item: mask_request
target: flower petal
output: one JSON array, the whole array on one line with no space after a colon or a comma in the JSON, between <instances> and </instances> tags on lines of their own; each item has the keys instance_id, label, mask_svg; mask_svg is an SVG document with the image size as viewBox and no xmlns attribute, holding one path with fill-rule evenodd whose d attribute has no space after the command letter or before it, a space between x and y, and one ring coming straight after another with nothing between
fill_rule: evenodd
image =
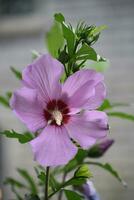
<instances>
[{"instance_id":1,"label":"flower petal","mask_svg":"<svg viewBox=\"0 0 134 200\"><path fill-rule=\"evenodd\" d=\"M93 97L97 97L97 96L96 92L98 91L96 87L97 85L103 81L103 79L104 79L102 74L98 73L93 70L85 69L83 69L79 71L70 76L66 81L63 86L62 90L63 94L65 94L68 96L69 102L70 107L77 108L84 108L90 106L89 98L91 98L91 102Z\"/></svg>"},{"instance_id":2,"label":"flower petal","mask_svg":"<svg viewBox=\"0 0 134 200\"><path fill-rule=\"evenodd\" d=\"M85 111L85 112L78 114L76 114L71 116L69 121L68 124L65 125L68 131L70 136L84 148L86 148L90 147L95 143L97 139L103 138L106 136L108 128L107 121L107 117L105 113L104 112L96 111Z\"/></svg>"},{"instance_id":3,"label":"flower petal","mask_svg":"<svg viewBox=\"0 0 134 200\"><path fill-rule=\"evenodd\" d=\"M23 74L23 83L28 87L33 88L31 89L36 89L40 96L46 102L50 101L50 100L59 98L59 96L61 93L61 86L59 82L59 81L64 69L63 65L57 60L53 58L48 54L46 54L41 56L37 59L30 65L24 69Z\"/></svg>"},{"instance_id":4,"label":"flower petal","mask_svg":"<svg viewBox=\"0 0 134 200\"><path fill-rule=\"evenodd\" d=\"M35 160L36 160L43 166L54 166L61 165L65 164L74 157L77 152L77 148L71 141L68 135L67 131L64 126L60 127L54 126L47 126L38 137L31 141L30 143L35 156Z\"/></svg>"},{"instance_id":5,"label":"flower petal","mask_svg":"<svg viewBox=\"0 0 134 200\"><path fill-rule=\"evenodd\" d=\"M95 94L89 98L88 102L87 103L87 108L91 110L97 109L100 105L101 107L101 105L104 100L106 96L106 89L104 83L100 82L95 86ZM86 104L85 107L86 109Z\"/></svg>"},{"instance_id":6,"label":"flower petal","mask_svg":"<svg viewBox=\"0 0 134 200\"><path fill-rule=\"evenodd\" d=\"M45 127L46 123L45 119L43 115L43 109L42 105L39 101L37 97L37 94L35 90L30 89L23 87L14 93L11 99L10 103L11 107L14 111L20 120L24 122L30 130L31 131L35 132L37 130Z\"/></svg>"}]
</instances>

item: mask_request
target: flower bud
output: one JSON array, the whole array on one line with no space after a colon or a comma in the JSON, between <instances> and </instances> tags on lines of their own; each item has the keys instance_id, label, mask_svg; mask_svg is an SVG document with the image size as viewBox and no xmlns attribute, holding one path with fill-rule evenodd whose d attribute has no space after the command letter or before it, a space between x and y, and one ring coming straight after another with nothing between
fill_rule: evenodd
<instances>
[{"instance_id":1,"label":"flower bud","mask_svg":"<svg viewBox=\"0 0 134 200\"><path fill-rule=\"evenodd\" d=\"M93 182L88 180L86 183L81 186L77 187L75 187L75 189L82 193L84 195L85 199L86 200L100 200L98 193L97 193L95 188Z\"/></svg>"},{"instance_id":2,"label":"flower bud","mask_svg":"<svg viewBox=\"0 0 134 200\"><path fill-rule=\"evenodd\" d=\"M112 139L106 139L100 142L101 143L96 144L91 148L90 148L88 152L88 156L92 158L98 158L104 155L104 154L111 146L114 142L114 140Z\"/></svg>"}]
</instances>

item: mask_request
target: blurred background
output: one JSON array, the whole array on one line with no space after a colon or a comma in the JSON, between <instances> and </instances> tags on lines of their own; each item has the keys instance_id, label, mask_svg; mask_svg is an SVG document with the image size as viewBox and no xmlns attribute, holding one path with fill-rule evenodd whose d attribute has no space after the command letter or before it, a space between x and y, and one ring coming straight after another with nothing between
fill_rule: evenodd
<instances>
[{"instance_id":1,"label":"blurred background","mask_svg":"<svg viewBox=\"0 0 134 200\"><path fill-rule=\"evenodd\" d=\"M108 89L108 97L113 102L134 103L134 1L132 0L79 0L26 0L0 0L0 94L4 94L7 91L12 91L19 87L19 82L14 77L9 68L11 65L21 70L28 64L31 62L31 51L34 49L40 52L46 52L44 33L50 28L53 18L53 14L56 12L63 12L68 22L70 22L74 25L80 20L84 20L89 24L101 25L106 24L109 28L102 33L100 39L95 48L99 54L109 59L110 61L110 67L105 73L106 84ZM130 200L134 199L134 143L134 123L113 118L109 120L111 129L110 136L116 140L115 144L101 160L110 162L117 169L128 184L128 188L124 189L112 176L98 168L93 169L95 179L94 181L102 200ZM15 170L18 167L29 169L37 164L32 161L32 155L30 147L27 145L22 145L15 141L10 139L0 138L0 181L1 185L6 176L13 176L20 179ZM14 115L11 111L1 106L0 107L0 130L9 129L14 129L17 131L27 130ZM9 200L13 199L11 194L9 188L4 188L4 200ZM134 114L134 107L127 108L124 111Z\"/></svg>"}]
</instances>

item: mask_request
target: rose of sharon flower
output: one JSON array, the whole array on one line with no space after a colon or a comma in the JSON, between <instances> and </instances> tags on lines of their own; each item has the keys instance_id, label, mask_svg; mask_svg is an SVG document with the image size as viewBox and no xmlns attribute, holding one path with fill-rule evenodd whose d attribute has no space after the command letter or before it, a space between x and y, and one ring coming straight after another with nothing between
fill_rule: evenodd
<instances>
[{"instance_id":1,"label":"rose of sharon flower","mask_svg":"<svg viewBox=\"0 0 134 200\"><path fill-rule=\"evenodd\" d=\"M21 121L25 123L30 131L35 132L39 132L38 136L30 142L36 160L43 166L56 166L65 164L75 156L77 152L77 148L71 139L77 142L82 148L88 148L94 144L95 144L96 140L105 137L108 129L107 123L107 117L105 113L94 109L99 108L105 97L105 87L103 81L103 75L92 70L87 69L83 69L73 74L66 80L64 84L60 84L60 79L64 71L63 65L57 60L48 55L43 55L37 59L30 65L24 69L22 76L22 81L23 87L14 93L11 99L11 107Z\"/></svg>"}]
</instances>

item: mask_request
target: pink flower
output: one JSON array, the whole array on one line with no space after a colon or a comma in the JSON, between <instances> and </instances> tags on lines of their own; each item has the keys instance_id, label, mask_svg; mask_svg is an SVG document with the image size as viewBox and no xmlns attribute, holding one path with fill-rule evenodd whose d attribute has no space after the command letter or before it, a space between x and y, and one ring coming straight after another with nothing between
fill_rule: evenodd
<instances>
[{"instance_id":1,"label":"pink flower","mask_svg":"<svg viewBox=\"0 0 134 200\"><path fill-rule=\"evenodd\" d=\"M11 100L11 106L14 111L20 120L25 123L30 131L34 132L39 131L40 133L37 137L30 142L36 160L43 166L55 166L65 164L77 154L77 148L73 142L72 144L71 138L81 145L81 147L88 148L94 144L95 144L96 140L105 137L108 129L107 123L107 117L105 113L94 109L99 108L105 97L105 88L103 82L103 75L94 71L95 70L84 69L77 72L72 75L66 80L64 84L60 84L60 78L64 71L63 65L57 60L48 55L42 55L40 58L36 59L34 63L25 68L23 72L23 87L14 93Z\"/></svg>"}]
</instances>

